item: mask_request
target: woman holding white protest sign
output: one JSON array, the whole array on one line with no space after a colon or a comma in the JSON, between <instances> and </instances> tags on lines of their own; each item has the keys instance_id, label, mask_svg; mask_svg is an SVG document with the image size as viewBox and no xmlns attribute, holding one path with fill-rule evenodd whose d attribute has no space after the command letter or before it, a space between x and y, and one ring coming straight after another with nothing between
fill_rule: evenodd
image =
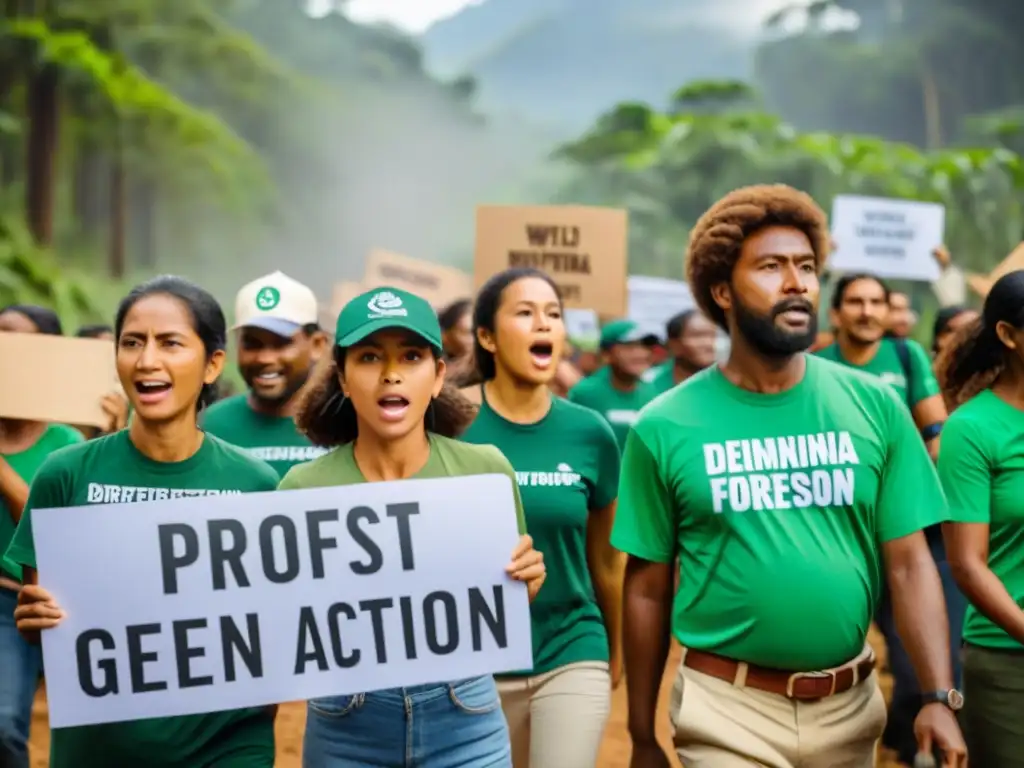
<instances>
[{"instance_id":1,"label":"woman holding white protest sign","mask_svg":"<svg viewBox=\"0 0 1024 768\"><path fill-rule=\"evenodd\" d=\"M562 300L552 278L535 269L517 268L494 275L481 289L474 303L475 361L482 381L479 412L463 440L497 446L515 467L527 521L550 567L548 584L531 606L534 668L499 678L499 689L510 730L515 768L592 768L596 763L611 706L611 690L622 678L621 629L625 558L609 544L618 490L620 456L615 434L599 413L552 395L549 388L566 342Z\"/></svg>"},{"instance_id":2,"label":"woman holding white protest sign","mask_svg":"<svg viewBox=\"0 0 1024 768\"><path fill-rule=\"evenodd\" d=\"M333 357L306 394L295 422L314 444L335 449L330 453L290 470L280 484L281 489L328 487L372 482L503 473L513 481L520 539L506 568L510 578L526 583L531 600L545 579L544 561L526 534L512 467L495 447L470 445L453 440L473 418L473 407L445 383L446 366L442 357L442 332L435 312L423 298L392 288L381 288L354 298L338 316ZM302 763L310 768L365 768L369 766L403 766L427 768L512 768L508 730L493 677L489 676L319 699L309 701Z\"/></svg>"},{"instance_id":3,"label":"woman holding white protest sign","mask_svg":"<svg viewBox=\"0 0 1024 768\"><path fill-rule=\"evenodd\" d=\"M37 583L36 558L32 532L32 510L172 498L274 490L278 477L269 465L198 429L197 413L214 398L214 386L224 366L227 327L221 308L209 293L179 277L160 277L134 288L118 307L115 324L117 373L135 414L128 429L55 452L42 464L33 480L25 510L4 560L7 566L25 570L25 585L20 592L15 617L20 633L37 644L40 632L58 625L65 614L55 597ZM275 757L272 708L254 708L199 715L139 720L52 730L50 768L145 768L149 766L229 768L272 768ZM99 663L91 671L93 687L116 693L117 679L112 664ZM117 568L116 560L96 566Z\"/></svg>"},{"instance_id":4,"label":"woman holding white protest sign","mask_svg":"<svg viewBox=\"0 0 1024 768\"><path fill-rule=\"evenodd\" d=\"M20 567L0 567L0 671L0 762L4 768L29 768L28 742L33 702L42 671L42 659L39 647L28 643L18 633L13 617L22 575ZM0 417L0 555L7 548L23 512L29 489L28 485L42 463L49 454L65 446L80 442L85 438L74 428L61 424ZM11 305L0 310L0 333L38 333L50 335L63 335L60 320L52 310L32 305Z\"/></svg>"}]
</instances>

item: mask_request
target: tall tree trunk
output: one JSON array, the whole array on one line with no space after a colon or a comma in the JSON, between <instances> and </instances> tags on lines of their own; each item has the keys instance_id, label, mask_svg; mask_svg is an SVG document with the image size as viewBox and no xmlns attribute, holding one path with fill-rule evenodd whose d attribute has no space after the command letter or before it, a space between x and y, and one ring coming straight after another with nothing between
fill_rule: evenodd
<instances>
[{"instance_id":1,"label":"tall tree trunk","mask_svg":"<svg viewBox=\"0 0 1024 768\"><path fill-rule=\"evenodd\" d=\"M926 136L926 148L930 151L935 151L942 147L944 140L942 121L942 114L938 83L927 61L921 64L922 97Z\"/></svg>"},{"instance_id":2,"label":"tall tree trunk","mask_svg":"<svg viewBox=\"0 0 1024 768\"><path fill-rule=\"evenodd\" d=\"M27 93L28 135L27 139L26 190L26 214L30 230L36 242L47 248L53 244L54 207L60 109L59 102L59 73L57 68L50 65L45 65L31 76Z\"/></svg>"},{"instance_id":3,"label":"tall tree trunk","mask_svg":"<svg viewBox=\"0 0 1024 768\"><path fill-rule=\"evenodd\" d=\"M106 199L110 184L108 165L100 151L90 143L83 143L80 147L75 161L73 185L73 199L75 218L80 232L87 238L94 238L101 232L108 213Z\"/></svg>"},{"instance_id":4,"label":"tall tree trunk","mask_svg":"<svg viewBox=\"0 0 1024 768\"><path fill-rule=\"evenodd\" d=\"M118 147L111 172L110 183L109 269L110 276L116 279L122 279L126 272L126 242L127 220L126 174L120 147Z\"/></svg>"},{"instance_id":5,"label":"tall tree trunk","mask_svg":"<svg viewBox=\"0 0 1024 768\"><path fill-rule=\"evenodd\" d=\"M132 260L138 267L148 270L155 269L157 260L156 237L157 185L150 179L135 179L132 185L131 203L129 207L133 234L133 253L136 257Z\"/></svg>"}]
</instances>

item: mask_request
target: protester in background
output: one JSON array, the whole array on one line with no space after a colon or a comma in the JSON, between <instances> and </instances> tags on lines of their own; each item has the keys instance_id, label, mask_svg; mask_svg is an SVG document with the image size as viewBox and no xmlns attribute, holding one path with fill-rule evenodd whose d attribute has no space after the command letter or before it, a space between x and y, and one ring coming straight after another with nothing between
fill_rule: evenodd
<instances>
[{"instance_id":1,"label":"protester in background","mask_svg":"<svg viewBox=\"0 0 1024 768\"><path fill-rule=\"evenodd\" d=\"M320 328L317 299L310 288L278 271L257 279L242 287L236 296L234 331L238 332L238 364L240 373L249 388L248 392L215 402L204 415L202 426L204 430L248 451L254 456L269 462L281 476L294 465L323 455L323 449L313 445L295 428L294 417L298 396L327 347L327 337Z\"/></svg>"},{"instance_id":2,"label":"protester in background","mask_svg":"<svg viewBox=\"0 0 1024 768\"><path fill-rule=\"evenodd\" d=\"M33 701L42 671L42 660L40 648L25 641L17 631L14 615L22 575L20 567L0 567L0 766L7 768L29 768L28 742ZM61 424L5 418L0 418L0 554L6 551L21 517L29 494L29 485L44 460L57 449L83 441L82 435L71 427ZM62 335L60 319L51 310L37 306L15 305L0 309L0 332L36 333ZM13 361L4 361L3 365L13 365Z\"/></svg>"},{"instance_id":3,"label":"protester in background","mask_svg":"<svg viewBox=\"0 0 1024 768\"><path fill-rule=\"evenodd\" d=\"M600 345L605 366L573 387L568 394L568 399L600 413L610 425L621 448L631 427L640 411L657 393L651 385L641 379L650 366L650 347L657 343L657 337L643 331L631 320L618 320L606 324L601 331Z\"/></svg>"},{"instance_id":4,"label":"protester in background","mask_svg":"<svg viewBox=\"0 0 1024 768\"><path fill-rule=\"evenodd\" d=\"M462 299L452 302L439 312L438 316L442 332L443 352L447 363L467 356L471 353L473 346L472 323L472 301L468 299Z\"/></svg>"},{"instance_id":5,"label":"protester in background","mask_svg":"<svg viewBox=\"0 0 1024 768\"><path fill-rule=\"evenodd\" d=\"M79 328L75 335L78 338L84 338L97 339L111 341L115 340L113 328L108 325L102 324L95 324L91 325L85 325Z\"/></svg>"},{"instance_id":6,"label":"protester in background","mask_svg":"<svg viewBox=\"0 0 1024 768\"><path fill-rule=\"evenodd\" d=\"M121 393L114 392L105 396L102 401L103 409L110 417L110 421L106 427L100 428L93 426L78 426L77 428L88 440L123 429L126 425L129 415L128 399ZM113 330L109 325L101 324L94 324L81 326L75 334L77 338L93 339L114 342Z\"/></svg>"},{"instance_id":7,"label":"protester in background","mask_svg":"<svg viewBox=\"0 0 1024 768\"><path fill-rule=\"evenodd\" d=\"M886 335L891 338L906 339L911 335L917 322L918 318L913 309L908 295L898 291L891 291L889 295L889 311Z\"/></svg>"},{"instance_id":8,"label":"protester in background","mask_svg":"<svg viewBox=\"0 0 1024 768\"><path fill-rule=\"evenodd\" d=\"M669 359L661 365L648 371L644 378L649 381L657 394L665 392L684 381L694 374L714 364L716 357L716 348L717 330L713 323L709 320L697 309L690 309L673 316L666 325L667 349L669 353Z\"/></svg>"},{"instance_id":9,"label":"protester in background","mask_svg":"<svg viewBox=\"0 0 1024 768\"><path fill-rule=\"evenodd\" d=\"M53 596L37 583L35 551L32 534L32 510L41 508L71 507L212 494L268 491L276 488L277 475L269 466L196 427L198 413L210 399L224 363L226 336L225 319L215 299L202 289L178 277L160 277L134 288L119 304L115 322L117 373L135 413L129 428L101 438L71 446L50 455L36 473L22 518L5 557L5 563L24 570L25 580L15 613L18 629L26 639L38 644L40 632L57 626L65 615ZM220 768L272 768L275 760L273 708L254 708L191 716L161 718L52 730L50 768L117 768L142 765L213 766Z\"/></svg>"},{"instance_id":10,"label":"protester in background","mask_svg":"<svg viewBox=\"0 0 1024 768\"><path fill-rule=\"evenodd\" d=\"M938 384L931 370L931 362L925 350L914 341L903 338L886 338L885 334L892 312L890 303L892 294L885 283L876 276L864 273L843 275L837 282L832 297L830 319L836 334L836 342L817 353L821 356L878 377L892 386L911 412L933 459L937 458L940 433L947 414Z\"/></svg>"},{"instance_id":11,"label":"protester in background","mask_svg":"<svg viewBox=\"0 0 1024 768\"><path fill-rule=\"evenodd\" d=\"M463 438L467 442L496 446L513 465L524 505L527 526L544 555L549 579L531 607L534 668L500 678L498 686L511 737L514 768L592 768L596 763L611 704L611 689L622 679L621 616L623 558L609 543L619 476L619 450L611 429L597 413L552 395L549 389L566 340L562 301L551 278L536 269L510 269L493 276L479 291L474 311L475 357L481 379L479 412Z\"/></svg>"},{"instance_id":12,"label":"protester in background","mask_svg":"<svg viewBox=\"0 0 1024 768\"><path fill-rule=\"evenodd\" d=\"M445 383L441 328L433 309L422 298L397 289L383 287L354 298L339 313L333 355L301 402L297 423L315 444L332 451L309 463L293 467L279 484L281 489L345 486L359 483L503 473L514 481L515 475L507 460L494 447L470 445L454 440L473 418L473 406ZM493 678L489 675L469 679L316 699L309 702L302 763L310 768L363 768L367 766L406 766L413 768L468 766L511 767L508 731ZM519 493L514 490L520 537L506 570L511 578L526 582L532 600L544 579L544 563L525 532ZM481 500L481 526L490 508Z\"/></svg>"},{"instance_id":13,"label":"protester in background","mask_svg":"<svg viewBox=\"0 0 1024 768\"><path fill-rule=\"evenodd\" d=\"M937 365L944 390L957 406L946 426L938 467L951 510L952 522L945 526L947 548L955 577L969 601L964 628L964 704L962 719L972 765L1011 768L1024 767L1024 599L1024 516L1021 509L1024 496L1024 271L1014 271L999 279L986 298L983 313L948 343Z\"/></svg>"},{"instance_id":14,"label":"protester in background","mask_svg":"<svg viewBox=\"0 0 1024 768\"><path fill-rule=\"evenodd\" d=\"M620 501L611 543L630 555L625 582L625 646L633 768L666 768L670 764L656 741L657 702L671 631L684 648L670 710L679 760L689 768L716 768L753 764L790 768L872 768L886 710L866 636L883 577L890 580L901 628L929 698L915 725L924 745L946 749L951 765L962 765L964 748L953 711L938 699L954 702L943 594L922 530L945 519L945 504L934 469L906 411L887 385L805 352L816 337L820 271L828 251L827 217L809 196L782 185L737 189L712 206L693 227L687 257L688 282L701 309L731 336L728 360L701 372L648 407L630 433L623 459ZM682 577L672 613L674 559L678 556Z\"/></svg>"},{"instance_id":15,"label":"protester in background","mask_svg":"<svg viewBox=\"0 0 1024 768\"><path fill-rule=\"evenodd\" d=\"M934 321L932 339L933 337L932 352L936 359L942 354L960 329L975 323L980 316L978 312L962 305L953 305L939 310Z\"/></svg>"}]
</instances>

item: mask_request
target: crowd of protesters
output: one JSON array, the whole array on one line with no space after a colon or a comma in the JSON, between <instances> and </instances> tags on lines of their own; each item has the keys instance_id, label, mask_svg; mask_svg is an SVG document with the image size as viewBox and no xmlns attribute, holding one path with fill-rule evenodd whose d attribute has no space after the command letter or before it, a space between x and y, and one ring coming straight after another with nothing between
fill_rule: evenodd
<instances>
[{"instance_id":1,"label":"crowd of protesters","mask_svg":"<svg viewBox=\"0 0 1024 768\"><path fill-rule=\"evenodd\" d=\"M608 719L613 689L626 681L633 768L659 768L672 764L656 737L659 694L672 637L682 648L668 713L676 755L686 767L870 768L881 741L906 764L933 753L942 765L1024 766L1024 516L1016 512L1024 492L1024 272L1012 272L995 283L980 312L958 305L938 313L930 351L908 338L916 319L907 302L873 274L847 274L833 282L828 339L818 333L819 294L831 245L825 215L810 197L783 185L736 189L709 209L692 230L686 256L687 279L697 305L672 317L659 339L625 318L604 323L596 356L570 347L558 287L543 271L516 268L492 276L476 295L439 309L395 287L375 286L341 308L334 328L323 328L315 291L278 271L252 281L238 291L232 324L207 290L179 277L160 277L133 288L116 309L112 325L83 327L77 335L111 340L123 393L104 397L108 428L90 431L44 422L0 419L0 766L26 768L32 705L44 669L38 638L65 615L35 566L32 509L89 505L88 484L246 493L503 472L514 480L520 540L508 557L508 576L528 584L535 667L519 672L310 700L302 761L311 768L594 768ZM54 730L49 765L59 768L162 766L237 768L274 765L274 707ZM60 319L45 307L16 305L0 309L0 332L63 334ZM884 635L895 689L887 711L867 634L873 621ZM231 363L237 365L247 391L219 398L218 381ZM383 298L406 311L381 317L366 310ZM725 333L730 347L716 362L716 338Z\"/></svg>"}]
</instances>

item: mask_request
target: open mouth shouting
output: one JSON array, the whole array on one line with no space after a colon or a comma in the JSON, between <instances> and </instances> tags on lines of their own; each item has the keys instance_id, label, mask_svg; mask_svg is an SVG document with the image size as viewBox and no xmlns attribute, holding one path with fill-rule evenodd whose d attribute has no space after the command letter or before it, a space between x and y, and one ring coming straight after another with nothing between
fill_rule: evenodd
<instances>
[{"instance_id":1,"label":"open mouth shouting","mask_svg":"<svg viewBox=\"0 0 1024 768\"><path fill-rule=\"evenodd\" d=\"M169 395L172 388L171 384L166 381L154 379L141 379L134 382L135 389L138 394L139 403L143 405L151 405L159 403Z\"/></svg>"},{"instance_id":2,"label":"open mouth shouting","mask_svg":"<svg viewBox=\"0 0 1024 768\"><path fill-rule=\"evenodd\" d=\"M553 344L549 342L536 342L529 347L531 359L535 367L543 370L549 368L553 361Z\"/></svg>"},{"instance_id":3,"label":"open mouth shouting","mask_svg":"<svg viewBox=\"0 0 1024 768\"><path fill-rule=\"evenodd\" d=\"M386 422L399 422L404 418L408 411L410 404L408 399L399 395L387 395L378 399L378 403L382 420Z\"/></svg>"}]
</instances>

